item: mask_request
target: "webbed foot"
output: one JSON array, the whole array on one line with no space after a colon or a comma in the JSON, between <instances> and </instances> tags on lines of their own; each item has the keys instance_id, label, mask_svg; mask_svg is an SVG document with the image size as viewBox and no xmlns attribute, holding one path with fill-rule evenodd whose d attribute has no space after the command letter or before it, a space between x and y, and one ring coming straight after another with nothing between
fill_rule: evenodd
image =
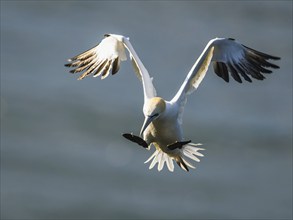
<instances>
[{"instance_id":1,"label":"webbed foot","mask_svg":"<svg viewBox=\"0 0 293 220\"><path fill-rule=\"evenodd\" d=\"M123 137L135 143L136 143L141 146L145 148L148 148L148 144L140 137L132 134L133 133L126 133L122 134Z\"/></svg>"},{"instance_id":2,"label":"webbed foot","mask_svg":"<svg viewBox=\"0 0 293 220\"><path fill-rule=\"evenodd\" d=\"M191 140L187 141L183 141L177 142L177 141L174 143L168 145L167 147L169 150L173 150L179 148L177 149L181 149L185 144L187 144L191 142Z\"/></svg>"}]
</instances>

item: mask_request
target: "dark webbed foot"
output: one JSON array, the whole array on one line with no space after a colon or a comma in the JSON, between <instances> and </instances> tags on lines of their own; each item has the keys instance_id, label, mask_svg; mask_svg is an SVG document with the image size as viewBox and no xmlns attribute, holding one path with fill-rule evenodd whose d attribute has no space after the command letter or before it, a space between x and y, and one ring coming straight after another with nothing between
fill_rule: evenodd
<instances>
[{"instance_id":1,"label":"dark webbed foot","mask_svg":"<svg viewBox=\"0 0 293 220\"><path fill-rule=\"evenodd\" d=\"M192 141L190 140L188 141L186 141L176 142L169 145L166 147L170 150L173 150L179 148L180 149L186 144L190 143Z\"/></svg>"},{"instance_id":2,"label":"dark webbed foot","mask_svg":"<svg viewBox=\"0 0 293 220\"><path fill-rule=\"evenodd\" d=\"M140 137L129 133L125 133L121 135L123 136L123 137L135 143L136 143L141 146L145 148L148 148L148 144Z\"/></svg>"}]
</instances>

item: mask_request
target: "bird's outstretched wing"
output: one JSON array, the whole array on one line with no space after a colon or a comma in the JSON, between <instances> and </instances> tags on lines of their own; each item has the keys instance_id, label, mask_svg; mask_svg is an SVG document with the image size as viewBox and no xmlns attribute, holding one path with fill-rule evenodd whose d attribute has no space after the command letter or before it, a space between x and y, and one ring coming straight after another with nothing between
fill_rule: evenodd
<instances>
[{"instance_id":1,"label":"bird's outstretched wing","mask_svg":"<svg viewBox=\"0 0 293 220\"><path fill-rule=\"evenodd\" d=\"M178 119L181 123L183 110L186 100L186 96L196 90L203 79L208 69L210 63L213 62L213 67L216 74L227 82L229 82L229 74L235 80L240 83L242 83L242 78L248 82L252 82L251 77L261 81L265 78L263 74L273 73L269 68L276 69L280 67L267 61L270 60L277 60L281 58L269 55L245 46L230 38L215 38L208 43L204 50L191 69L179 90L171 101L178 104L181 109Z\"/></svg>"},{"instance_id":2,"label":"bird's outstretched wing","mask_svg":"<svg viewBox=\"0 0 293 220\"><path fill-rule=\"evenodd\" d=\"M151 79L148 72L140 60L138 56L132 46L128 38L120 35L109 34L105 34L103 40L99 44L92 48L84 52L69 59L67 64L64 65L67 67L72 67L71 73L77 73L81 72L82 74L78 79L80 80L87 76L92 75L95 77L101 76L101 80L105 78L111 73L113 75L119 71L121 62L127 60L127 57L125 51L127 49L129 53L130 58L132 62L134 70L138 77L142 81L144 92L144 96L148 99L156 96L156 92Z\"/></svg>"}]
</instances>

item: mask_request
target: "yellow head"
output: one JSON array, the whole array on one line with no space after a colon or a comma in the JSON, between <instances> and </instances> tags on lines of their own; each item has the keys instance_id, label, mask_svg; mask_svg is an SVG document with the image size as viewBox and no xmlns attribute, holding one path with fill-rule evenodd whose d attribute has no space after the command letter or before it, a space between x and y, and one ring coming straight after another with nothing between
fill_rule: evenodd
<instances>
[{"instance_id":1,"label":"yellow head","mask_svg":"<svg viewBox=\"0 0 293 220\"><path fill-rule=\"evenodd\" d=\"M146 103L145 110L145 116L149 116L149 117L154 115L158 114L158 115L165 111L166 107L166 103L165 102L162 98L158 97L154 97L149 100L150 101Z\"/></svg>"},{"instance_id":2,"label":"yellow head","mask_svg":"<svg viewBox=\"0 0 293 220\"><path fill-rule=\"evenodd\" d=\"M157 118L161 116L161 114L165 111L166 107L166 103L162 98L158 97L154 97L148 101L144 107L145 120L140 133L141 137L144 131L152 121L156 120Z\"/></svg>"}]
</instances>

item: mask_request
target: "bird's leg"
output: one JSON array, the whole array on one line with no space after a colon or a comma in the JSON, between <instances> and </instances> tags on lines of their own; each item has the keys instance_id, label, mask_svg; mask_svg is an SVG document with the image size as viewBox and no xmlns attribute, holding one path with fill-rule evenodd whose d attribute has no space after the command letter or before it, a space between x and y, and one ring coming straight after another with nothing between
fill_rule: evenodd
<instances>
[{"instance_id":1,"label":"bird's leg","mask_svg":"<svg viewBox=\"0 0 293 220\"><path fill-rule=\"evenodd\" d=\"M192 141L190 140L188 141L179 141L181 142L175 141L177 142L168 145L167 147L169 150L173 150L179 148L180 149L186 144L190 143Z\"/></svg>"},{"instance_id":2,"label":"bird's leg","mask_svg":"<svg viewBox=\"0 0 293 220\"><path fill-rule=\"evenodd\" d=\"M136 143L141 146L145 148L148 148L148 144L141 138L138 136L134 135L131 133L125 133L121 135L123 136L123 137L135 143Z\"/></svg>"}]
</instances>

